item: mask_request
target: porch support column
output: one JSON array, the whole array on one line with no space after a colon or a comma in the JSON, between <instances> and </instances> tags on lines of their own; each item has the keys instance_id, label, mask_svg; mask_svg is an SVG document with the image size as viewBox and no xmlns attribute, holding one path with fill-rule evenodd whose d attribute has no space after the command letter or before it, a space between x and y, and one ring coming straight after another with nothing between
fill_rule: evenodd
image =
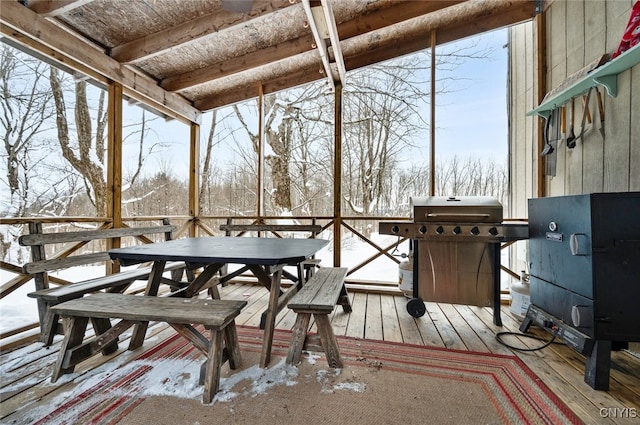
<instances>
[{"instance_id":1,"label":"porch support column","mask_svg":"<svg viewBox=\"0 0 640 425\"><path fill-rule=\"evenodd\" d=\"M430 36L431 58L431 72L430 95L430 186L429 193L431 196L435 196L435 180L436 176L435 155L435 124L436 74L436 31L432 29Z\"/></svg>"},{"instance_id":2,"label":"porch support column","mask_svg":"<svg viewBox=\"0 0 640 425\"><path fill-rule=\"evenodd\" d=\"M200 125L196 123L192 122L190 128L190 157L189 180L189 214L191 217L192 222L189 228L189 237L198 237L198 223L200 212L199 200L200 189L200 163L199 159L200 155Z\"/></svg>"},{"instance_id":3,"label":"porch support column","mask_svg":"<svg viewBox=\"0 0 640 425\"><path fill-rule=\"evenodd\" d=\"M122 123L123 111L122 100L123 88L121 84L117 82L111 82L108 86L108 101L107 152L107 172L106 183L107 187L106 194L106 207L107 217L112 220L112 227L117 228L122 227ZM119 272L120 268L118 263L107 262L106 269L107 274ZM120 248L120 239L107 239L107 249Z\"/></svg>"},{"instance_id":4,"label":"porch support column","mask_svg":"<svg viewBox=\"0 0 640 425\"><path fill-rule=\"evenodd\" d=\"M265 115L264 106L264 88L262 84L259 86L258 107L258 153L257 151L258 159L258 168L257 207L257 212L260 223L264 214L264 160L265 126L264 113Z\"/></svg>"},{"instance_id":5,"label":"porch support column","mask_svg":"<svg viewBox=\"0 0 640 425\"><path fill-rule=\"evenodd\" d=\"M333 265L338 268L341 264L341 233L342 221L341 206L342 192L341 188L342 172L342 132L343 116L342 112L343 100L343 88L341 83L337 83L335 87L335 96L334 119L335 124L334 139L334 216L333 253L334 251Z\"/></svg>"},{"instance_id":6,"label":"porch support column","mask_svg":"<svg viewBox=\"0 0 640 425\"><path fill-rule=\"evenodd\" d=\"M547 73L546 48L546 25L545 12L535 15L535 24L534 28L535 34L535 85L535 104L538 105L542 102L546 93L546 87L547 83L546 79ZM535 183L538 187L534 187L532 192L538 197L544 197L546 194L546 187L547 183L545 175L546 163L546 157L539 156L545 146L544 135L544 130L545 122L539 117L535 115L534 136L534 158L537 159L535 171Z\"/></svg>"}]
</instances>

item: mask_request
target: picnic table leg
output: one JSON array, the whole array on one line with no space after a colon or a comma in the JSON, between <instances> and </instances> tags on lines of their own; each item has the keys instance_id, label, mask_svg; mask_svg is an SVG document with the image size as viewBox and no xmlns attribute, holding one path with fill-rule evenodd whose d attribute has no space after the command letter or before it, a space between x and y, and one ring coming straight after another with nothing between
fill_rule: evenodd
<instances>
[{"instance_id":1,"label":"picnic table leg","mask_svg":"<svg viewBox=\"0 0 640 425\"><path fill-rule=\"evenodd\" d=\"M194 280L190 282L185 293L185 297L190 298L198 294L203 287L208 283L223 266L225 264L214 263L216 264L211 264L205 267L202 271ZM213 298L217 292L217 286L212 294ZM219 298L219 292L218 295L218 300Z\"/></svg>"},{"instance_id":2,"label":"picnic table leg","mask_svg":"<svg viewBox=\"0 0 640 425\"><path fill-rule=\"evenodd\" d=\"M94 330L96 336L103 334L108 331L111 327L111 323L109 319L101 318L92 318L91 320ZM118 350L118 337L113 342L103 348L102 353L106 355L112 354Z\"/></svg>"},{"instance_id":3,"label":"picnic table leg","mask_svg":"<svg viewBox=\"0 0 640 425\"><path fill-rule=\"evenodd\" d=\"M260 362L260 367L265 368L267 367L270 361L272 344L274 335L275 322L278 311L278 303L280 294L282 271L282 267L280 267L271 275L271 284L269 296L269 303L265 325L262 350Z\"/></svg>"},{"instance_id":4,"label":"picnic table leg","mask_svg":"<svg viewBox=\"0 0 640 425\"><path fill-rule=\"evenodd\" d=\"M163 272L167 261L161 260L154 262L151 272L148 279L147 287L145 291L145 296L157 296L158 291ZM142 346L146 333L148 322L141 322L135 326L130 341L129 350L133 350Z\"/></svg>"}]
</instances>

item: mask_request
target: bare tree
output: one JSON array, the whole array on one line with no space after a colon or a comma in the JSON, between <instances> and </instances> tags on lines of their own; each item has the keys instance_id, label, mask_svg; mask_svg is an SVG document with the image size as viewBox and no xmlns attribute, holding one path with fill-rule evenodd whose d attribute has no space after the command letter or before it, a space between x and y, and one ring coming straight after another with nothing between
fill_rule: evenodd
<instances>
[{"instance_id":1,"label":"bare tree","mask_svg":"<svg viewBox=\"0 0 640 425\"><path fill-rule=\"evenodd\" d=\"M0 117L0 124L2 128L3 151L5 178L3 184L8 188L9 198L6 206L2 207L5 215L23 216L30 203L41 194L41 188L34 188L31 184L38 176L33 167L44 156L41 150L46 148L42 141L43 133L47 131L47 120L54 114L50 104L51 93L43 83L42 75L47 66L40 61L32 58L8 46L2 45L0 52L0 103L2 110Z\"/></svg>"},{"instance_id":2,"label":"bare tree","mask_svg":"<svg viewBox=\"0 0 640 425\"><path fill-rule=\"evenodd\" d=\"M325 141L332 140L332 135L325 130L318 130L318 125L327 125L329 121L326 117L330 112L326 106L331 100L322 84L312 84L305 87L271 95L264 97L265 122L264 127L265 147L269 149L265 155L265 164L268 168L269 182L266 188L269 196L264 200L269 202L272 213L277 215L295 210L308 211L308 201L316 195L312 185L309 181L313 176L312 165L320 159L314 158L313 145L318 149L327 145ZM250 125L248 119L238 107L234 106L236 117L250 140L253 151L251 156L255 159L258 152L259 130L254 126ZM244 153L242 157L249 157ZM322 190L318 185L317 190Z\"/></svg>"},{"instance_id":3,"label":"bare tree","mask_svg":"<svg viewBox=\"0 0 640 425\"><path fill-rule=\"evenodd\" d=\"M63 156L84 178L86 194L95 207L97 216L104 216L106 212L106 185L104 172L105 142L104 137L106 124L105 97L105 92L101 90L98 102L98 111L103 113L96 117L96 131L95 136L92 129L93 125L87 98L87 81L83 79L75 81L74 86L75 101L73 106L75 129L75 135L72 134L72 130L67 117L67 108L65 100L65 92L69 92L68 87L65 91L59 70L50 66L49 78L56 111L57 135Z\"/></svg>"}]
</instances>

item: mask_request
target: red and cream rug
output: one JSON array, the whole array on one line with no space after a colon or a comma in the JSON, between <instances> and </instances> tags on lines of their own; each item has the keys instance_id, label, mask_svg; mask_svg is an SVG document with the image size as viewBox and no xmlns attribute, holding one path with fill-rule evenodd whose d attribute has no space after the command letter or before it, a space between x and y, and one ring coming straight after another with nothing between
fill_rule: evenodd
<instances>
[{"instance_id":1,"label":"red and cream rug","mask_svg":"<svg viewBox=\"0 0 640 425\"><path fill-rule=\"evenodd\" d=\"M202 404L202 387L198 385L199 369L204 357L176 334L142 354L126 353L94 369L69 378L66 382L72 389L49 400L41 400L38 406L24 406L21 416L26 423L47 424L236 424L298 424L303 423L350 424L576 424L583 423L540 380L518 357L341 337L337 339L345 365L343 369L328 368L321 353L308 353L297 367L286 365L284 361L291 332L275 331L272 362L268 369L257 367L262 339L262 330L239 326L238 331L244 367L233 372L224 366L220 391L210 405Z\"/></svg>"}]
</instances>

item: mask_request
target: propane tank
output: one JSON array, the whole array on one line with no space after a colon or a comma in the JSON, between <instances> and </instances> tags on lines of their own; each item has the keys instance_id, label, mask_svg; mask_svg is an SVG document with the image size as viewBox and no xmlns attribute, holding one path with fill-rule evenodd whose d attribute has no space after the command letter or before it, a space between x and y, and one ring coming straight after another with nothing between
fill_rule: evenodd
<instances>
[{"instance_id":1,"label":"propane tank","mask_svg":"<svg viewBox=\"0 0 640 425\"><path fill-rule=\"evenodd\" d=\"M523 317L526 315L530 302L530 296L529 275L523 270L519 282L512 285L510 290L511 296L511 302L510 311L514 314Z\"/></svg>"},{"instance_id":2,"label":"propane tank","mask_svg":"<svg viewBox=\"0 0 640 425\"><path fill-rule=\"evenodd\" d=\"M399 263L399 289L404 293L405 297L412 298L413 296L413 252L409 250L408 258L404 260Z\"/></svg>"}]
</instances>

